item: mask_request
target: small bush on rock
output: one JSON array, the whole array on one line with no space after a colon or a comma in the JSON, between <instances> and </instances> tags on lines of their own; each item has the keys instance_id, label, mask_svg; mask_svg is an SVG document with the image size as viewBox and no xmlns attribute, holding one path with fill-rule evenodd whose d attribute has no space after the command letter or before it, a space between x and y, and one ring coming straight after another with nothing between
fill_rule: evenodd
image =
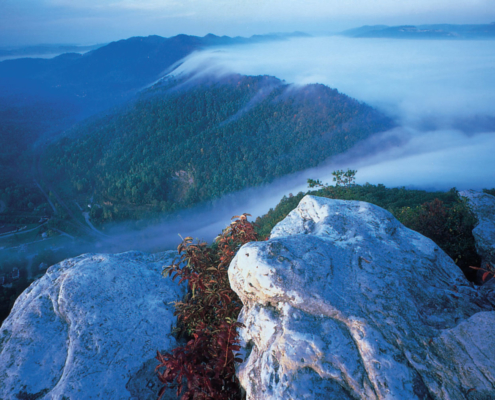
<instances>
[{"instance_id":1,"label":"small bush on rock","mask_svg":"<svg viewBox=\"0 0 495 400\"><path fill-rule=\"evenodd\" d=\"M440 199L434 199L433 201L427 202L420 206L412 208L403 208L396 216L400 222L409 228L414 230L431 239L449 255L463 271L468 278L473 281L475 278L475 272L469 267L472 265L480 265L481 260L476 251L472 231L476 223L475 217L469 210L465 202L460 200L449 207L447 207Z\"/></svg>"},{"instance_id":2,"label":"small bush on rock","mask_svg":"<svg viewBox=\"0 0 495 400\"><path fill-rule=\"evenodd\" d=\"M164 268L163 275L179 279L178 283L188 282L189 293L184 300L175 304L178 319L177 334L188 339L186 344L175 349L170 353L161 354L157 352L157 358L160 363L156 368L160 381L165 384L159 392L159 400L168 386L175 383L177 387L177 395L182 400L232 400L241 398L241 389L235 373L235 363L243 361L236 352L240 350L237 328L242 326L237 320L242 304L236 293L231 289L228 277L228 268L237 251L243 244L258 240L254 225L247 220L248 213L236 218L216 239L214 245L210 246L203 242L194 244L192 237L186 237L178 247L179 255L170 266Z\"/></svg>"},{"instance_id":3,"label":"small bush on rock","mask_svg":"<svg viewBox=\"0 0 495 400\"><path fill-rule=\"evenodd\" d=\"M471 281L476 281L476 271L469 266L480 266L481 260L476 252L474 236L472 232L476 223L476 219L464 201L460 199L457 190L454 188L447 192L429 192L418 190L408 190L404 188L386 188L383 184L375 185L368 184L362 185L354 185L350 187L323 185L320 181L308 179L309 187L322 187L321 189L305 193L301 192L291 197L284 197L274 209L270 209L268 213L256 220L257 227L260 237L268 237L274 226L285 218L297 205L304 196L308 194L334 199L366 201L388 210L402 223L407 227L416 231L431 239L450 256L463 271L466 277Z\"/></svg>"},{"instance_id":4,"label":"small bush on rock","mask_svg":"<svg viewBox=\"0 0 495 400\"><path fill-rule=\"evenodd\" d=\"M495 268L494 268L488 263L486 263L485 266L487 268L471 266L469 267L471 268L482 272L481 281L482 284L495 277Z\"/></svg>"}]
</instances>

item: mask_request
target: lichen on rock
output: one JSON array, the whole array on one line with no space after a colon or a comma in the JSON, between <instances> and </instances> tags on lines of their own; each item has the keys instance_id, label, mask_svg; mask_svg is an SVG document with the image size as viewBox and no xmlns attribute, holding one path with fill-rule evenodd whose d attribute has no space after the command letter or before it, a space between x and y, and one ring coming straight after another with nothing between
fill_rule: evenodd
<instances>
[{"instance_id":1,"label":"lichen on rock","mask_svg":"<svg viewBox=\"0 0 495 400\"><path fill-rule=\"evenodd\" d=\"M495 397L495 347L488 345L494 343L495 311L485 295L466 280L461 270L434 242L403 226L389 212L365 202L333 200L306 195L295 210L274 228L268 241L248 243L241 248L230 266L229 276L232 287L245 305L238 320L246 326L241 331L245 361L238 367L238 375L249 400L324 398L329 399L475 399L477 395Z\"/></svg>"},{"instance_id":2,"label":"lichen on rock","mask_svg":"<svg viewBox=\"0 0 495 400\"><path fill-rule=\"evenodd\" d=\"M138 252L128 252L114 255L100 254L88 254L66 260L49 268L44 276L26 289L16 301L11 313L0 328L0 399L31 398L57 400L65 398L74 400L107 399L155 399L160 385L152 368L146 368L158 350L169 350L177 345L175 339L171 334L171 326L175 322L173 301L180 299L184 289L169 278L165 279L161 277L162 266L168 264L177 252L168 252L151 255ZM174 392L170 398L177 398ZM139 388L139 395L134 388Z\"/></svg>"}]
</instances>

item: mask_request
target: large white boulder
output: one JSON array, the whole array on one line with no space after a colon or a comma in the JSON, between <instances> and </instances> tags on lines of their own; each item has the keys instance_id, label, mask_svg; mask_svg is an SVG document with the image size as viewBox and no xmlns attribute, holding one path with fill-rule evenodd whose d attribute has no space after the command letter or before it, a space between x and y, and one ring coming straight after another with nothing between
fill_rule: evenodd
<instances>
[{"instance_id":1,"label":"large white boulder","mask_svg":"<svg viewBox=\"0 0 495 400\"><path fill-rule=\"evenodd\" d=\"M445 253L430 240L400 224L390 213L378 207L364 202L332 200L307 195L288 216L274 228L269 241L248 243L242 247L230 265L229 276L233 288L239 295L244 305L239 319L246 327L240 331L246 360L239 366L238 375L249 400L292 399L495 399L495 312L484 294L467 281L461 271Z\"/></svg>"},{"instance_id":2,"label":"large white boulder","mask_svg":"<svg viewBox=\"0 0 495 400\"><path fill-rule=\"evenodd\" d=\"M476 250L482 259L482 267L486 269L486 263L490 264L491 267L495 269L495 196L479 191L471 190L459 191L459 195L467 199L468 205L479 221L473 230L473 235L475 239Z\"/></svg>"},{"instance_id":3,"label":"large white boulder","mask_svg":"<svg viewBox=\"0 0 495 400\"><path fill-rule=\"evenodd\" d=\"M160 385L153 371L158 362L154 358L157 350L170 350L177 345L171 333L171 325L175 323L173 302L181 297L183 289L170 279L161 277L162 266L168 264L177 253L169 252L152 255L136 252L128 252L116 255L88 254L66 260L49 268L44 276L26 289L16 301L11 313L0 328L0 399L48 399L52 400L129 399L155 399ZM177 398L170 393L167 398Z\"/></svg>"}]
</instances>

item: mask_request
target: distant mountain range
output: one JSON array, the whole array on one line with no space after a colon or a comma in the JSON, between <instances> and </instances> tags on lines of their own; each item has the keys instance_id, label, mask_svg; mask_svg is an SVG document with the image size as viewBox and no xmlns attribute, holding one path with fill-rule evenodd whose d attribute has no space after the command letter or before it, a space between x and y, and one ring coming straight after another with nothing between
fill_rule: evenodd
<instances>
[{"instance_id":1,"label":"distant mountain range","mask_svg":"<svg viewBox=\"0 0 495 400\"><path fill-rule=\"evenodd\" d=\"M356 38L386 38L409 39L448 39L452 40L459 39L495 39L495 21L490 24L466 25L443 24L421 25L416 26L412 25L390 26L383 25L365 26L344 31L340 35Z\"/></svg>"},{"instance_id":2,"label":"distant mountain range","mask_svg":"<svg viewBox=\"0 0 495 400\"><path fill-rule=\"evenodd\" d=\"M6 177L16 175L16 180L25 175L19 165L21 157L30 158L26 154L31 145L42 137L47 138L70 127L76 122L99 112L109 109L130 99L141 90L156 81L176 66L179 61L194 51L209 47L255 43L306 36L303 32L251 36L250 38L208 35L201 37L183 35L167 38L158 36L136 37L111 43L84 53L66 53L50 59L34 58L21 58L0 62L0 166L3 172L0 177L0 190ZM14 52L41 50L42 46L34 48L10 49ZM51 49L62 49L54 45ZM80 47L71 50L81 51Z\"/></svg>"},{"instance_id":3,"label":"distant mountain range","mask_svg":"<svg viewBox=\"0 0 495 400\"><path fill-rule=\"evenodd\" d=\"M105 45L105 44L90 45L86 46L57 44L38 44L40 45L20 46L14 46L0 47L0 58L9 57L33 57L47 55L54 55L66 53L82 53L94 50Z\"/></svg>"}]
</instances>

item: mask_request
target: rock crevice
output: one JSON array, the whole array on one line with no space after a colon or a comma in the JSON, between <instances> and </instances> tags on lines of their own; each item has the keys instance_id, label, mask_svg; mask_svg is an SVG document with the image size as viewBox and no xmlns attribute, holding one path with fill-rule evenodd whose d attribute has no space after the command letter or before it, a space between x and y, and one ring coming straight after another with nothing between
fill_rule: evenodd
<instances>
[{"instance_id":1,"label":"rock crevice","mask_svg":"<svg viewBox=\"0 0 495 400\"><path fill-rule=\"evenodd\" d=\"M184 289L169 279L161 278L162 266L168 264L177 253L171 252L149 255L138 252L128 252L114 255L84 255L64 261L49 268L45 276L32 284L17 300L11 313L0 329L0 399L14 399L18 396L37 395L40 400L83 399L126 399L155 400L159 383L153 371L157 363L153 358L158 350L169 350L177 345L169 330L175 320L173 302L181 298ZM177 399L173 391L163 398Z\"/></svg>"},{"instance_id":2,"label":"rock crevice","mask_svg":"<svg viewBox=\"0 0 495 400\"><path fill-rule=\"evenodd\" d=\"M434 242L401 225L388 211L364 202L332 200L307 195L288 216L274 228L269 241L250 243L243 246L231 264L228 274L232 285L244 304L239 320L246 326L240 331L243 343L252 346L243 364L238 368L238 375L249 399L309 399L321 397L328 399L466 399L470 388L495 395L495 380L486 371L495 371L495 351L483 345L484 355L478 350L480 337L488 338L495 329L493 308L484 294L467 281L459 268ZM467 360L471 360L469 368L465 368Z\"/></svg>"},{"instance_id":3,"label":"rock crevice","mask_svg":"<svg viewBox=\"0 0 495 400\"><path fill-rule=\"evenodd\" d=\"M495 196L479 191L471 190L459 191L459 195L467 201L469 207L479 221L473 230L473 235L475 239L475 243L477 252L481 258L482 263L481 267L488 270L487 265L495 271ZM478 274L477 284L483 284L482 276L483 272L478 270Z\"/></svg>"}]
</instances>

